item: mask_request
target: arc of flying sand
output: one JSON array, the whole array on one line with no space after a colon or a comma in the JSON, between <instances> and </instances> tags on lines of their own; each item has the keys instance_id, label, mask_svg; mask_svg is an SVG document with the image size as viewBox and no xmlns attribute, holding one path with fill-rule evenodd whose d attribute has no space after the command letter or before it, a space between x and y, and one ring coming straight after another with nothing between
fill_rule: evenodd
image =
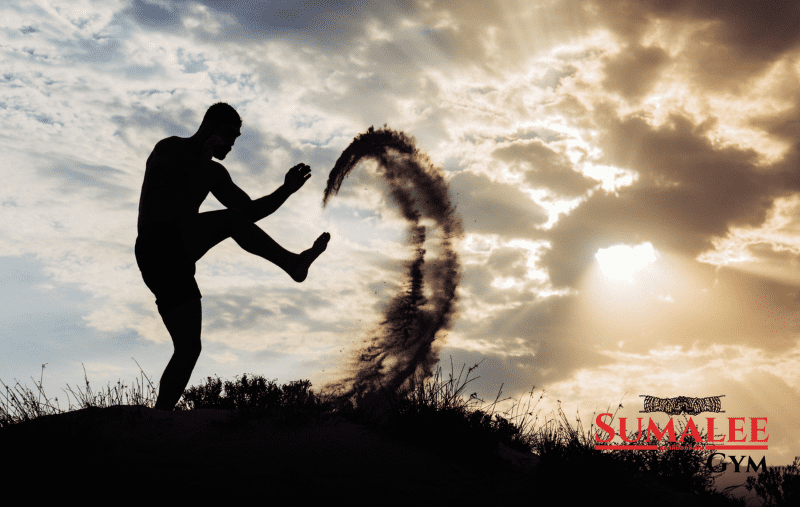
<instances>
[{"instance_id":1,"label":"arc of flying sand","mask_svg":"<svg viewBox=\"0 0 800 507\"><path fill-rule=\"evenodd\" d=\"M337 194L345 178L363 160L374 160L378 165L378 171L388 183L390 196L399 206L401 213L409 222L409 243L415 250L415 257L408 264L408 289L391 298L378 331L368 338L367 343L353 361L348 376L325 387L339 391L341 397L361 397L378 391L382 387L392 392L398 388L413 388L415 382L433 376L433 368L438 361L437 332L450 328L455 311L456 289L460 279L460 265L453 244L463 233L463 226L449 198L448 187L439 169L433 166L428 156L418 150L414 138L385 127L377 130L372 127L355 137L336 162L329 176L323 199L323 208L332 196ZM442 232L439 236L440 258L425 264L426 227L419 223L424 218L433 219ZM431 287L433 294L429 301L423 296L425 282Z\"/></svg>"}]
</instances>

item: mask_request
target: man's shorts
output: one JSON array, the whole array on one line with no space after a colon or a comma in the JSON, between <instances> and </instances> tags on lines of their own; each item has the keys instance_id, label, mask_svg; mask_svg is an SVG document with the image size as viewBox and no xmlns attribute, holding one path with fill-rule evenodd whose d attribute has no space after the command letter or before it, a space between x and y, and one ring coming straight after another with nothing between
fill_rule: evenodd
<instances>
[{"instance_id":1,"label":"man's shorts","mask_svg":"<svg viewBox=\"0 0 800 507\"><path fill-rule=\"evenodd\" d=\"M135 246L135 256L144 281L156 297L156 304L161 315L189 300L202 297L194 276L196 271L195 263L191 260L184 246L180 229L177 225L160 223L149 225L138 234Z\"/></svg>"}]
</instances>

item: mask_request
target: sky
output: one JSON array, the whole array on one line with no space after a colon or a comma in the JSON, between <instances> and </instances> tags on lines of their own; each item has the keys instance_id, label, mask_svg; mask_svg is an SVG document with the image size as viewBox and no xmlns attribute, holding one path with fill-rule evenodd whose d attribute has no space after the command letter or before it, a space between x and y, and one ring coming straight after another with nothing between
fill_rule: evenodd
<instances>
[{"instance_id":1,"label":"sky","mask_svg":"<svg viewBox=\"0 0 800 507\"><path fill-rule=\"evenodd\" d=\"M595 413L644 418L642 396L723 396L721 417L768 417L769 451L763 451L769 465L789 464L800 449L796 410L800 400L800 211L800 84L800 7L794 2L562 0L520 1L322 1L18 0L0 6L0 150L4 183L0 188L0 379L12 389L17 382L36 392L40 380L48 399L65 409L89 379L93 391L158 381L173 351L170 339L135 262L136 221L146 159L159 139L193 135L209 105L224 100L243 117L242 135L223 163L235 183L254 199L275 191L289 168L303 161L313 169L308 183L259 226L290 251L305 251L324 230L332 239L303 284L227 239L196 263L203 308L202 352L188 385L216 377L231 381L245 373L283 382L308 378L316 388L334 380L382 315L383 305L403 286L404 262L413 256L405 242L405 224L369 164L354 172L326 208L320 204L328 173L355 135L384 124L410 135L443 173L465 230L457 246L462 271L453 326L437 339L443 375L480 362L467 389L491 403L502 386L502 398L546 394L536 407L541 421L560 407L588 428ZM200 212L223 208L211 195Z\"/></svg>"}]
</instances>

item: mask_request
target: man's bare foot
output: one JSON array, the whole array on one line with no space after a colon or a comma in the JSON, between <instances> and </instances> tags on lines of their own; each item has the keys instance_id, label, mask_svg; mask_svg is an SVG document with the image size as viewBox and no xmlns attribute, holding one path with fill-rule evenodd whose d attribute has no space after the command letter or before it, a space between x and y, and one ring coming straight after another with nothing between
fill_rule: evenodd
<instances>
[{"instance_id":1,"label":"man's bare foot","mask_svg":"<svg viewBox=\"0 0 800 507\"><path fill-rule=\"evenodd\" d=\"M295 282L302 282L306 279L309 267L316 259L322 253L326 250L328 242L330 239L330 234L326 232L318 237L311 248L299 254L297 264L293 266L289 273Z\"/></svg>"}]
</instances>

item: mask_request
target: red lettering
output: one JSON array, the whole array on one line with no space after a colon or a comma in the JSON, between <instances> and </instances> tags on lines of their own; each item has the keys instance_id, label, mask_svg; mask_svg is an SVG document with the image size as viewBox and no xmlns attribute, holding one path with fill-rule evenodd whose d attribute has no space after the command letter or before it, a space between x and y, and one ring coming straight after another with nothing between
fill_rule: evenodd
<instances>
[{"instance_id":1,"label":"red lettering","mask_svg":"<svg viewBox=\"0 0 800 507\"><path fill-rule=\"evenodd\" d=\"M687 425L682 434L679 441L683 442L688 432L693 438L695 443L700 441L699 432L694 422L690 416Z\"/></svg>"},{"instance_id":2,"label":"red lettering","mask_svg":"<svg viewBox=\"0 0 800 507\"><path fill-rule=\"evenodd\" d=\"M664 434L668 432L671 437L669 441L674 442L676 441L676 439L673 421L670 417L669 421L663 431L659 431L654 421L650 417L646 438L649 442L650 438L650 434L653 433L656 437L659 442L662 439Z\"/></svg>"},{"instance_id":3,"label":"red lettering","mask_svg":"<svg viewBox=\"0 0 800 507\"><path fill-rule=\"evenodd\" d=\"M729 442L746 442L746 436L744 428L736 428L736 421L740 420L744 422L745 418L743 417L733 418L729 417ZM739 431L743 433L744 438L740 440L736 440L736 432Z\"/></svg>"},{"instance_id":4,"label":"red lettering","mask_svg":"<svg viewBox=\"0 0 800 507\"><path fill-rule=\"evenodd\" d=\"M601 428L609 434L609 438L604 440L599 438L599 434L595 434L595 440L598 442L608 442L612 440L615 436L615 432L613 428L601 420L601 417L606 416L613 417L612 413L605 413L597 415L596 422L597 426Z\"/></svg>"},{"instance_id":5,"label":"red lettering","mask_svg":"<svg viewBox=\"0 0 800 507\"><path fill-rule=\"evenodd\" d=\"M707 418L708 426L708 430L707 441L710 442L723 442L724 440L724 435L722 439L718 440L714 438L715 434L714 433L714 419L716 418Z\"/></svg>"},{"instance_id":6,"label":"red lettering","mask_svg":"<svg viewBox=\"0 0 800 507\"><path fill-rule=\"evenodd\" d=\"M770 435L766 435L766 438L762 440L757 438L759 430L766 432L766 428L758 428L758 420L764 420L766 425L767 419L766 417L760 417L758 418L751 418L751 441L756 442L767 442Z\"/></svg>"},{"instance_id":7,"label":"red lettering","mask_svg":"<svg viewBox=\"0 0 800 507\"><path fill-rule=\"evenodd\" d=\"M627 433L626 422L627 418L620 418L620 435L623 440L630 443L637 442L641 438L642 432L642 418L638 416L638 432L637 437L633 440L629 440L627 437Z\"/></svg>"}]
</instances>

